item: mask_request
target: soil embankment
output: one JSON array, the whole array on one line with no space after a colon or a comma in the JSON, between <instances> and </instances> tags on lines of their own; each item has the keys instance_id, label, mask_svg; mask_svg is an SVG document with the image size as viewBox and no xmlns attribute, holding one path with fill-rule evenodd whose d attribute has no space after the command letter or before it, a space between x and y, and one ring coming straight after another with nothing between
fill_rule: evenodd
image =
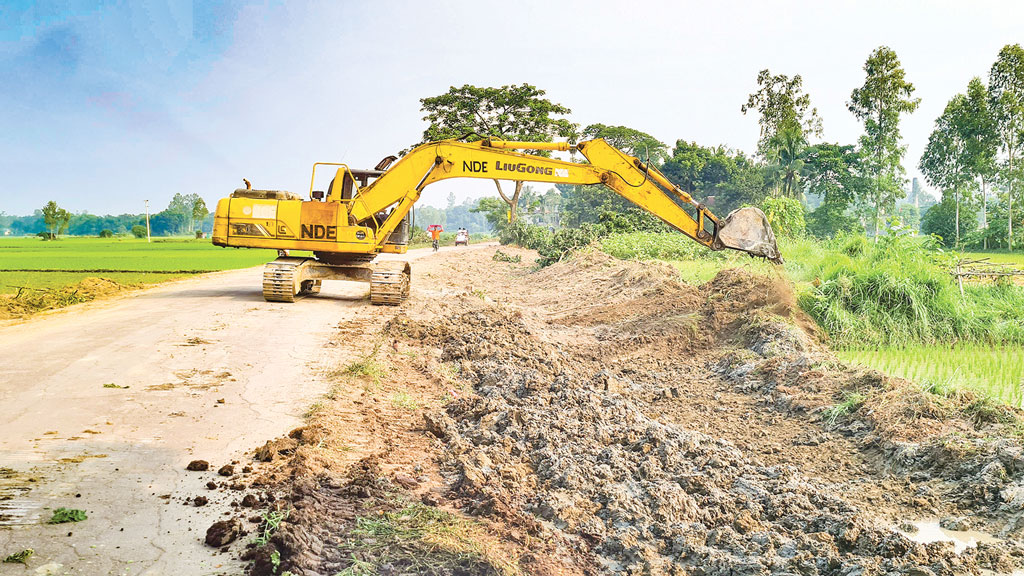
<instances>
[{"instance_id":1,"label":"soil embankment","mask_svg":"<svg viewBox=\"0 0 1024 576\"><path fill-rule=\"evenodd\" d=\"M1024 504L1024 459L1019 440L1020 415L968 397L941 398L871 372L849 370L835 362L784 280L727 269L701 288L682 284L669 266L620 261L590 253L532 272L530 252L519 251L523 264L492 261L493 249L425 259L414 266L414 294L371 339L352 326L338 338L347 342L347 361L331 375L336 387L285 445L287 454L261 469L262 481L288 495L273 507L288 516L264 544L246 552L258 575L286 569L298 574L349 573L724 574L924 574L1007 573L1024 566L1024 549L1017 541ZM961 550L951 542L916 543L911 522L933 518L947 527L984 529L1002 539Z\"/></svg>"}]
</instances>

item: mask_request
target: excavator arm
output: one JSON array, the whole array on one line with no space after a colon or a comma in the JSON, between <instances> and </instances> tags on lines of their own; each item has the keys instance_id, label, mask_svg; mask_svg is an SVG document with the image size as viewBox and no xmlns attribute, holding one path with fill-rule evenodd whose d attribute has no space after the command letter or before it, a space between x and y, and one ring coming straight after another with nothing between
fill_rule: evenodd
<instances>
[{"instance_id":1,"label":"excavator arm","mask_svg":"<svg viewBox=\"0 0 1024 576\"><path fill-rule=\"evenodd\" d=\"M389 167L394 158L387 158L373 170L352 170L341 164L316 163L311 181L309 201L289 192L270 190L240 189L217 203L212 242L219 246L277 249L280 257L264 267L263 294L267 301L290 302L302 296L319 293L322 280L370 281L370 302L396 306L408 297L411 269L407 262L373 259L380 252L402 253L406 252L408 214L426 186L453 177L606 186L711 250L732 249L781 262L774 235L763 213L756 208L741 208L722 220L667 179L660 171L598 139L577 144L488 140L471 143L447 140L422 144ZM317 166L335 165L336 174L327 192L313 190ZM528 153L528 151L579 151L589 163L573 163ZM309 250L314 256L289 256L288 250Z\"/></svg>"},{"instance_id":2,"label":"excavator arm","mask_svg":"<svg viewBox=\"0 0 1024 576\"><path fill-rule=\"evenodd\" d=\"M755 208L742 208L722 221L689 194L673 184L657 169L615 148L601 138L573 145L563 142L520 142L497 140L466 142L448 140L428 143L415 148L370 185L361 189L353 198L349 214L355 223L369 222L379 213L394 206L377 233L378 242L383 243L408 214L426 186L449 178L471 178L587 185L602 184L654 215L697 242L713 250L728 248L741 251L777 262L781 259L771 227L761 211ZM579 151L590 163L575 163L524 153L517 150Z\"/></svg>"}]
</instances>

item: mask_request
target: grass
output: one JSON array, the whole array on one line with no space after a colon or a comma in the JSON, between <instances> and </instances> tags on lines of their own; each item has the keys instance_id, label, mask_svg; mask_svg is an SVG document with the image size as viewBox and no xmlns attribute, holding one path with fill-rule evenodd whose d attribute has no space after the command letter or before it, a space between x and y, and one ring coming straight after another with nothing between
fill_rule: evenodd
<instances>
[{"instance_id":1,"label":"grass","mask_svg":"<svg viewBox=\"0 0 1024 576\"><path fill-rule=\"evenodd\" d=\"M267 544L279 528L281 522L289 516L289 511L271 510L263 513L261 527L253 539L253 543L259 548Z\"/></svg>"},{"instance_id":2,"label":"grass","mask_svg":"<svg viewBox=\"0 0 1024 576\"><path fill-rule=\"evenodd\" d=\"M34 554L34 550L30 548L8 555L3 559L3 563L19 563L27 565L28 561Z\"/></svg>"},{"instance_id":3,"label":"grass","mask_svg":"<svg viewBox=\"0 0 1024 576\"><path fill-rule=\"evenodd\" d=\"M391 404L397 408L408 410L419 410L420 405L415 398L405 391L395 392L391 397Z\"/></svg>"},{"instance_id":4,"label":"grass","mask_svg":"<svg viewBox=\"0 0 1024 576\"><path fill-rule=\"evenodd\" d=\"M859 392L844 392L842 401L824 410L823 415L824 420L832 427L838 420L858 410L868 398Z\"/></svg>"},{"instance_id":5,"label":"grass","mask_svg":"<svg viewBox=\"0 0 1024 576\"><path fill-rule=\"evenodd\" d=\"M379 384L380 380L388 375L390 369L387 363L377 358L377 354L379 350L379 342L370 353L361 357L350 364L342 371L343 374L356 377L367 377L371 378L375 385Z\"/></svg>"},{"instance_id":6,"label":"grass","mask_svg":"<svg viewBox=\"0 0 1024 576\"><path fill-rule=\"evenodd\" d=\"M150 244L143 239L125 238L106 239L74 237L50 241L33 238L0 239L0 293L17 293L17 286L36 288L55 289L74 284L88 277L103 277L122 284L151 284L188 276L200 272L244 268L260 265L276 258L276 252L271 250L243 249L227 249L214 246L209 240L184 239L156 239Z\"/></svg>"},{"instance_id":7,"label":"grass","mask_svg":"<svg viewBox=\"0 0 1024 576\"><path fill-rule=\"evenodd\" d=\"M85 511L76 509L70 509L61 507L56 509L50 519L47 523L52 524L59 524L73 522L80 522L86 520L87 518Z\"/></svg>"},{"instance_id":8,"label":"grass","mask_svg":"<svg viewBox=\"0 0 1024 576\"><path fill-rule=\"evenodd\" d=\"M515 565L500 556L490 544L483 526L439 509L415 503L399 509L358 518L346 541L340 547L346 566L338 575L351 576L374 575L380 573L380 566L389 565L399 573L434 574L518 574Z\"/></svg>"},{"instance_id":9,"label":"grass","mask_svg":"<svg viewBox=\"0 0 1024 576\"><path fill-rule=\"evenodd\" d=\"M847 363L869 367L890 375L900 377L915 382L924 389L947 396L952 390L961 389L972 390L984 397L993 398L1011 405L1022 408L1022 384L1024 380L1024 346L1004 346L994 347L968 344L961 346L917 346L898 349L854 349L839 351L837 355Z\"/></svg>"},{"instance_id":10,"label":"grass","mask_svg":"<svg viewBox=\"0 0 1024 576\"><path fill-rule=\"evenodd\" d=\"M862 245L863 240L856 238L834 244L825 258L810 268L815 278L815 286L801 295L800 304L842 347L886 347L899 348L927 345L966 343L991 345L1024 344L1024 288L1008 284L975 284L966 286L962 297L949 271L952 255L931 249L916 238L884 237L876 244Z\"/></svg>"}]
</instances>

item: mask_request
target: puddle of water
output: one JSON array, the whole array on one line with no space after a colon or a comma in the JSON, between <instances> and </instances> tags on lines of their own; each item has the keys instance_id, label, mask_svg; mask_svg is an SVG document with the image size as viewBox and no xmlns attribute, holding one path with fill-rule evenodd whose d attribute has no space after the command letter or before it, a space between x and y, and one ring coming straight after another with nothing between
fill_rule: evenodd
<instances>
[{"instance_id":1,"label":"puddle of water","mask_svg":"<svg viewBox=\"0 0 1024 576\"><path fill-rule=\"evenodd\" d=\"M916 532L910 533L897 529L898 532L915 542L927 544L926 543L947 541L953 543L955 552L959 554L967 549L976 547L978 543L1000 542L999 538L987 533L969 530L965 531L948 530L941 527L938 520L930 520L912 521L908 522L917 528Z\"/></svg>"}]
</instances>

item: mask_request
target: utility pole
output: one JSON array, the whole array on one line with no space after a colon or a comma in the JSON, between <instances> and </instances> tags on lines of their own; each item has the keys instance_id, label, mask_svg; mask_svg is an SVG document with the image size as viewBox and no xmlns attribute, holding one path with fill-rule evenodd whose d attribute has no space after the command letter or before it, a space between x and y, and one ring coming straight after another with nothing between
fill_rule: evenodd
<instances>
[{"instance_id":1,"label":"utility pole","mask_svg":"<svg viewBox=\"0 0 1024 576\"><path fill-rule=\"evenodd\" d=\"M149 209L148 205L149 201L145 199L146 215L147 240L147 242L151 242L150 226L149 215Z\"/></svg>"}]
</instances>

